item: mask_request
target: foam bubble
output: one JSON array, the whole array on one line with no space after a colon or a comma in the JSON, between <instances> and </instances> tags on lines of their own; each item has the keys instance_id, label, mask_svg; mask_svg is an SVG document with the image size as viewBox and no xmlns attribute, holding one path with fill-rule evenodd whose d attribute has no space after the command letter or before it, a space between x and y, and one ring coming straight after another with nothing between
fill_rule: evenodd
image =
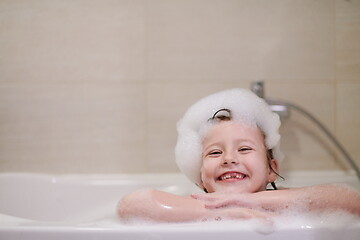
<instances>
[{"instance_id":1,"label":"foam bubble","mask_svg":"<svg viewBox=\"0 0 360 240\"><path fill-rule=\"evenodd\" d=\"M280 136L278 131L281 123L278 115L272 112L270 108L266 102L247 89L232 89L216 93L201 99L189 108L183 117L177 124L178 140L175 148L176 162L182 172L194 183L200 184L200 171L201 165L202 139L207 130L208 121L218 110L226 108L232 111L232 121L244 123L250 126L258 127L265 133L265 144L267 148L273 150L274 158L281 162L283 158L280 148Z\"/></svg>"},{"instance_id":2,"label":"foam bubble","mask_svg":"<svg viewBox=\"0 0 360 240\"><path fill-rule=\"evenodd\" d=\"M360 227L360 217L349 213L344 211L336 211L314 212L286 211L283 211L280 215L274 218L274 223L277 229L281 230L286 229L319 229L324 228L335 229L358 228Z\"/></svg>"},{"instance_id":3,"label":"foam bubble","mask_svg":"<svg viewBox=\"0 0 360 240\"><path fill-rule=\"evenodd\" d=\"M112 225L107 225L108 223L103 222L102 227L113 227L116 225L119 227L129 227L157 229L163 230L164 229L184 229L184 231L188 231L204 229L216 232L220 231L225 232L233 232L235 231L244 233L249 232L255 232L266 235L274 233L280 233L286 231L292 231L296 230L300 235L298 231L311 229L320 231L325 229L333 231L339 230L346 231L349 229L360 229L360 217L341 211L316 213L293 211L285 211L271 219L271 221L266 221L259 219L248 219L226 220L215 221L215 220L203 222L199 221L193 222L168 223L152 221L145 219L138 218L128 222L117 222L113 220Z\"/></svg>"}]
</instances>

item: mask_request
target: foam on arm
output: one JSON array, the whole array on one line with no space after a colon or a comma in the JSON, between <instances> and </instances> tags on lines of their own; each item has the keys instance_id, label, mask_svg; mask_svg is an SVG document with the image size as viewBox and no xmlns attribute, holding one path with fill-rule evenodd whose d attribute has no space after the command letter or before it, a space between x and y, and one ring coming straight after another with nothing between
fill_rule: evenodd
<instances>
[{"instance_id":1,"label":"foam on arm","mask_svg":"<svg viewBox=\"0 0 360 240\"><path fill-rule=\"evenodd\" d=\"M344 185L336 184L329 184L325 185L321 185L299 188L288 189L273 191L267 191L254 193L254 199L258 199L261 201L258 202L261 207L275 211L280 210L293 209L297 209L301 211L320 212L335 211L339 210L348 212L360 216L360 193L353 189Z\"/></svg>"}]
</instances>

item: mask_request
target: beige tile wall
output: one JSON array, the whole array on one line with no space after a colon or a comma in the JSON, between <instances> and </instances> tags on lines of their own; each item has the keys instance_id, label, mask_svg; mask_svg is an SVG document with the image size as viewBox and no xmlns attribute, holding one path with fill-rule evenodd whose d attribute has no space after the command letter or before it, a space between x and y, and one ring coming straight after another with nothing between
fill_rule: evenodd
<instances>
[{"instance_id":1,"label":"beige tile wall","mask_svg":"<svg viewBox=\"0 0 360 240\"><path fill-rule=\"evenodd\" d=\"M26 0L4 1L0 2L0 171L21 171L63 173L176 172L173 150L176 140L175 123L195 100L216 91L234 87L249 87L251 81L265 79L267 97L294 102L310 111L334 133L360 166L360 1L330 0L309 1L199 0L117 0L89 1ZM331 142L307 119L293 110L289 119L285 120L281 129L283 137L283 149L287 157L283 164L283 169L317 170L347 168L347 164Z\"/></svg>"}]
</instances>

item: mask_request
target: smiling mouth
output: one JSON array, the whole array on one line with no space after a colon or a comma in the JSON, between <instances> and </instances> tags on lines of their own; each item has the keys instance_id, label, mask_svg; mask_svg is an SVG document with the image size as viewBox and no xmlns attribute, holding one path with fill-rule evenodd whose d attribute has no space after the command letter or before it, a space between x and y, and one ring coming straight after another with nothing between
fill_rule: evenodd
<instances>
[{"instance_id":1,"label":"smiling mouth","mask_svg":"<svg viewBox=\"0 0 360 240\"><path fill-rule=\"evenodd\" d=\"M222 181L236 180L240 180L244 179L248 177L248 175L238 172L227 172L225 173L220 176L219 176L217 180Z\"/></svg>"}]
</instances>

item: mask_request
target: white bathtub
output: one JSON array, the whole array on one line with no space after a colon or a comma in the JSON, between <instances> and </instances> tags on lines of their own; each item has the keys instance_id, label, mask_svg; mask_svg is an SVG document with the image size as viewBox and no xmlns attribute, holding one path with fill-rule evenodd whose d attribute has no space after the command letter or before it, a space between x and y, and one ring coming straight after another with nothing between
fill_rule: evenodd
<instances>
[{"instance_id":1,"label":"white bathtub","mask_svg":"<svg viewBox=\"0 0 360 240\"><path fill-rule=\"evenodd\" d=\"M360 223L359 218L350 217L341 222L331 220L303 218L269 227L263 224L250 221L228 221L201 223L161 224L149 224L141 223L130 225L123 224L116 216L115 211L116 204L122 196L140 188L154 188L181 195L185 195L200 191L180 174L132 175L51 175L12 173L1 173L0 178L0 240L17 239L64 239L68 240L75 239L173 239L217 239L221 238L244 239L359 239L360 233ZM294 172L286 176L286 181L281 185L292 187L335 182L347 184L360 190L360 186L356 177L342 172Z\"/></svg>"}]
</instances>

